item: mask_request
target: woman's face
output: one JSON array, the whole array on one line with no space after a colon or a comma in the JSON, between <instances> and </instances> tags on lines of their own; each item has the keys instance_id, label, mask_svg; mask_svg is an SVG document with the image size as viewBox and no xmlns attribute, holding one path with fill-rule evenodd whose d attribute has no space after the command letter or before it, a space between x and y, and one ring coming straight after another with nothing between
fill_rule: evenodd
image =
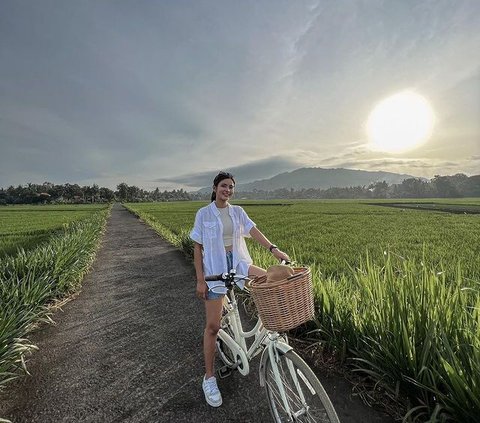
<instances>
[{"instance_id":1,"label":"woman's face","mask_svg":"<svg viewBox=\"0 0 480 423\"><path fill-rule=\"evenodd\" d=\"M227 201L230 199L234 192L234 183L232 179L228 178L227 178L220 181L217 186L214 186L213 188L216 194L216 199L220 200L221 201Z\"/></svg>"}]
</instances>

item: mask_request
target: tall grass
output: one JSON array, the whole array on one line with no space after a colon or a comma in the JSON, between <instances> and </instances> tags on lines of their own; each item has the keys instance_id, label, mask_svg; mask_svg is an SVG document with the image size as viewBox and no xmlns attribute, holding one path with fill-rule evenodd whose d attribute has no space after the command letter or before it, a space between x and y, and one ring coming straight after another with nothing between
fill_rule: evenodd
<instances>
[{"instance_id":1,"label":"tall grass","mask_svg":"<svg viewBox=\"0 0 480 423\"><path fill-rule=\"evenodd\" d=\"M165 225L157 218L148 211L143 209L141 204L130 204L123 204L129 211L141 219L150 226L163 238L184 252L187 257L193 258L193 242L189 235L190 231L190 227L185 227L175 230Z\"/></svg>"},{"instance_id":2,"label":"tall grass","mask_svg":"<svg viewBox=\"0 0 480 423\"><path fill-rule=\"evenodd\" d=\"M7 382L26 370L24 358L26 353L35 348L26 338L34 323L49 319L49 304L55 299L63 297L76 290L92 262L109 213L109 208L94 214L87 220L76 221L64 225L64 229L51 237L48 242L28 252L21 249L17 255L3 257L0 261L0 391L4 388Z\"/></svg>"},{"instance_id":3,"label":"tall grass","mask_svg":"<svg viewBox=\"0 0 480 423\"><path fill-rule=\"evenodd\" d=\"M383 267L373 263L367 256L363 265L338 278L325 278L317 271L315 281L315 291L318 310L317 320L319 328L330 345L339 350L347 346L348 354L357 370L370 376L393 394L400 391L409 397L412 405L408 417L416 421L442 421L477 422L480 414L480 300L479 283L463 277L461 267L457 267L455 277L447 281L445 271L436 268L430 263L395 257L387 254Z\"/></svg>"}]
</instances>

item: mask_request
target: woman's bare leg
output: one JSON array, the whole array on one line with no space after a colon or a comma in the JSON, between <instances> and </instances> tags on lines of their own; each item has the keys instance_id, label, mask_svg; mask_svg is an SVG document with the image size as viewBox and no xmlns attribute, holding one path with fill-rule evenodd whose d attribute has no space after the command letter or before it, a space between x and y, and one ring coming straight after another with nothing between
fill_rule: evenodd
<instances>
[{"instance_id":1,"label":"woman's bare leg","mask_svg":"<svg viewBox=\"0 0 480 423\"><path fill-rule=\"evenodd\" d=\"M206 325L204 333L204 353L206 376L207 379L214 375L214 365L217 335L220 328L220 322L222 313L223 301L223 297L219 298L220 299L205 300L206 318Z\"/></svg>"}]
</instances>

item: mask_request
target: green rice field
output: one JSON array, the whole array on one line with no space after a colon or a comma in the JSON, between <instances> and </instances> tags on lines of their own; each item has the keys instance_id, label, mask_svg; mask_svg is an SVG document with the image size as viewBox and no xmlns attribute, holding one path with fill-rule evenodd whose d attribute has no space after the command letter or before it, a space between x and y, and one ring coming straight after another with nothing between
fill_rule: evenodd
<instances>
[{"instance_id":1,"label":"green rice field","mask_svg":"<svg viewBox=\"0 0 480 423\"><path fill-rule=\"evenodd\" d=\"M93 262L110 210L110 206L76 206L11 206L0 208L0 391L4 389L5 385L20 374L26 371L24 355L36 347L29 343L27 337L33 326L39 322L46 319L50 313L49 305L77 290L85 274Z\"/></svg>"},{"instance_id":2,"label":"green rice field","mask_svg":"<svg viewBox=\"0 0 480 423\"><path fill-rule=\"evenodd\" d=\"M420 260L425 259L435 265L446 265L446 271L453 270L451 263L461 263L465 275L478 278L480 274L480 220L477 214L457 214L439 211L371 205L366 201L281 201L257 202L236 200L235 204L241 205L266 236L295 258L296 262L312 265L317 264L321 273L327 276L341 274L358 265L368 255L375 262L383 262L385 253ZM191 229L196 211L206 203L198 202L177 202L173 203L138 203L129 205L137 212L160 224L174 235L186 235ZM271 256L255 244L251 244L250 249L262 266L271 264ZM458 202L480 208L480 200L462 200ZM443 200L447 205L453 201ZM407 201L406 205L411 205L413 201Z\"/></svg>"},{"instance_id":3,"label":"green rice field","mask_svg":"<svg viewBox=\"0 0 480 423\"><path fill-rule=\"evenodd\" d=\"M303 328L305 336L322 346L324 352L333 353L363 375L369 375L379 388L393 399L406 398L405 421L476 422L480 413L480 228L480 199L421 200L395 201L329 201L280 201L258 202L237 200L232 203L242 206L266 236L299 263L312 267L317 315L314 323ZM156 203L126 205L172 243L191 253L192 244L188 237L196 210L206 204L198 202ZM254 262L264 267L274 264L272 256L256 244L248 243Z\"/></svg>"},{"instance_id":4,"label":"green rice field","mask_svg":"<svg viewBox=\"0 0 480 423\"><path fill-rule=\"evenodd\" d=\"M99 210L105 209L106 205L52 205L32 206L20 205L14 206L0 207L0 257L13 254L20 248L28 250L46 241L54 233L69 223L87 218Z\"/></svg>"}]
</instances>

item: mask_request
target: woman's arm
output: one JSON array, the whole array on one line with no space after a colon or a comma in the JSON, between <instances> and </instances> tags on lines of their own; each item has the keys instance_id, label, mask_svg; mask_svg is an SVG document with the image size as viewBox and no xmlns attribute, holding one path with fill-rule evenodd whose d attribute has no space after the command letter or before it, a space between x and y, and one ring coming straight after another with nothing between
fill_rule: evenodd
<instances>
[{"instance_id":1,"label":"woman's arm","mask_svg":"<svg viewBox=\"0 0 480 423\"><path fill-rule=\"evenodd\" d=\"M261 245L267 249L269 249L273 245L258 228L253 226L249 233L251 237L255 240ZM272 248L271 252L277 259L281 260L290 261L289 256L277 248Z\"/></svg>"},{"instance_id":2,"label":"woman's arm","mask_svg":"<svg viewBox=\"0 0 480 423\"><path fill-rule=\"evenodd\" d=\"M197 296L202 299L206 300L206 294L208 289L207 285L205 281L205 277L203 269L203 263L202 252L203 246L195 241L194 243L194 265L196 273L197 284L196 289Z\"/></svg>"}]
</instances>

